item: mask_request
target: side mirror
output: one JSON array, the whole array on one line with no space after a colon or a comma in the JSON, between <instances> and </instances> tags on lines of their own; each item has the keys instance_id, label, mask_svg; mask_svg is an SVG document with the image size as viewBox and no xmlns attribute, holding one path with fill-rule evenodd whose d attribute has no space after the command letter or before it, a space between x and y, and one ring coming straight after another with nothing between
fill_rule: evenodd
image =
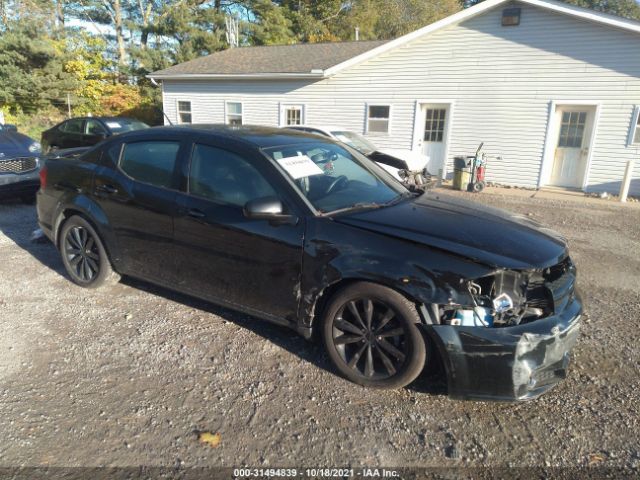
<instances>
[{"instance_id":1,"label":"side mirror","mask_svg":"<svg viewBox=\"0 0 640 480\"><path fill-rule=\"evenodd\" d=\"M18 132L18 129L16 125L12 124L4 124L3 127L4 130L11 132Z\"/></svg>"},{"instance_id":2,"label":"side mirror","mask_svg":"<svg viewBox=\"0 0 640 480\"><path fill-rule=\"evenodd\" d=\"M252 219L261 219L268 220L275 223L286 223L297 224L297 217L290 215L284 213L284 209L281 200L274 196L268 196L254 199L246 203L243 210L245 217Z\"/></svg>"}]
</instances>

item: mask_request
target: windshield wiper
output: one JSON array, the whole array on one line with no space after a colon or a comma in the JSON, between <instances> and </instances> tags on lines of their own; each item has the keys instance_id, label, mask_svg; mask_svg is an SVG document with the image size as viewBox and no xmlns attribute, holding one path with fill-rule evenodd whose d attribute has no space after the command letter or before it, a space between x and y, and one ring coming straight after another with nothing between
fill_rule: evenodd
<instances>
[{"instance_id":1,"label":"windshield wiper","mask_svg":"<svg viewBox=\"0 0 640 480\"><path fill-rule=\"evenodd\" d=\"M346 212L372 209L381 208L387 204L381 204L373 202L359 202L350 206L327 212L322 215L327 216L332 216L332 215Z\"/></svg>"}]
</instances>

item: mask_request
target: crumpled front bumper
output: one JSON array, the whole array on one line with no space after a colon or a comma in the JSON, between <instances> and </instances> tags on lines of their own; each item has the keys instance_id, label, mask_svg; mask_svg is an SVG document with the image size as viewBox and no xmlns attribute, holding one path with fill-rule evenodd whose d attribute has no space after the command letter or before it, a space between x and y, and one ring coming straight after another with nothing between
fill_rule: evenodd
<instances>
[{"instance_id":1,"label":"crumpled front bumper","mask_svg":"<svg viewBox=\"0 0 640 480\"><path fill-rule=\"evenodd\" d=\"M453 398L507 401L525 400L535 398L550 389L566 376L569 362L570 352L576 342L579 333L582 304L580 297L576 293L560 314L519 326L499 328L469 327L442 325L424 326L441 352L447 375L449 395Z\"/></svg>"}]
</instances>

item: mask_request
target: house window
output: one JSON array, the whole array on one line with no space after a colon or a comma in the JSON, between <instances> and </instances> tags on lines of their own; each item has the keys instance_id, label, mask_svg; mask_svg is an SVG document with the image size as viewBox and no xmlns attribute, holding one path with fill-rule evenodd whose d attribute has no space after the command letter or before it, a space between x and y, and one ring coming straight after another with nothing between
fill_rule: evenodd
<instances>
[{"instance_id":1,"label":"house window","mask_svg":"<svg viewBox=\"0 0 640 480\"><path fill-rule=\"evenodd\" d=\"M630 145L640 145L640 106L636 107L633 119L632 128L630 135Z\"/></svg>"},{"instance_id":2,"label":"house window","mask_svg":"<svg viewBox=\"0 0 640 480\"><path fill-rule=\"evenodd\" d=\"M390 113L390 106L386 105L369 105L367 109L367 133L389 133Z\"/></svg>"},{"instance_id":3,"label":"house window","mask_svg":"<svg viewBox=\"0 0 640 480\"><path fill-rule=\"evenodd\" d=\"M280 105L280 127L289 126L295 126L304 125L305 121L305 105Z\"/></svg>"},{"instance_id":4,"label":"house window","mask_svg":"<svg viewBox=\"0 0 640 480\"><path fill-rule=\"evenodd\" d=\"M284 118L286 126L299 125L303 125L304 123L303 113L304 109L303 106L287 106L284 110Z\"/></svg>"},{"instance_id":5,"label":"house window","mask_svg":"<svg viewBox=\"0 0 640 480\"><path fill-rule=\"evenodd\" d=\"M182 124L185 123L192 123L191 105L191 101L178 101L178 123Z\"/></svg>"},{"instance_id":6,"label":"house window","mask_svg":"<svg viewBox=\"0 0 640 480\"><path fill-rule=\"evenodd\" d=\"M243 125L243 106L241 102L226 102L226 124L231 125Z\"/></svg>"}]
</instances>

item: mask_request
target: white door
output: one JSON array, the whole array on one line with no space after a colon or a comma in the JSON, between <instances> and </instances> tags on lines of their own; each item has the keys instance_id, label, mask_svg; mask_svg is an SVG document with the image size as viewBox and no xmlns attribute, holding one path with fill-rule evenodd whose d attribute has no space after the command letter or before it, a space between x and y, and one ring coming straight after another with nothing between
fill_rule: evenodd
<instances>
[{"instance_id":1,"label":"white door","mask_svg":"<svg viewBox=\"0 0 640 480\"><path fill-rule=\"evenodd\" d=\"M440 172L444 172L446 150L445 146L447 126L449 111L448 105L423 105L422 110L425 121L421 139L422 152L428 159L428 169L431 174L436 175Z\"/></svg>"},{"instance_id":2,"label":"white door","mask_svg":"<svg viewBox=\"0 0 640 480\"><path fill-rule=\"evenodd\" d=\"M584 181L589 153L594 114L594 109L587 107L567 107L559 106L558 111L560 126L550 183L552 185L573 188L582 188Z\"/></svg>"}]
</instances>

